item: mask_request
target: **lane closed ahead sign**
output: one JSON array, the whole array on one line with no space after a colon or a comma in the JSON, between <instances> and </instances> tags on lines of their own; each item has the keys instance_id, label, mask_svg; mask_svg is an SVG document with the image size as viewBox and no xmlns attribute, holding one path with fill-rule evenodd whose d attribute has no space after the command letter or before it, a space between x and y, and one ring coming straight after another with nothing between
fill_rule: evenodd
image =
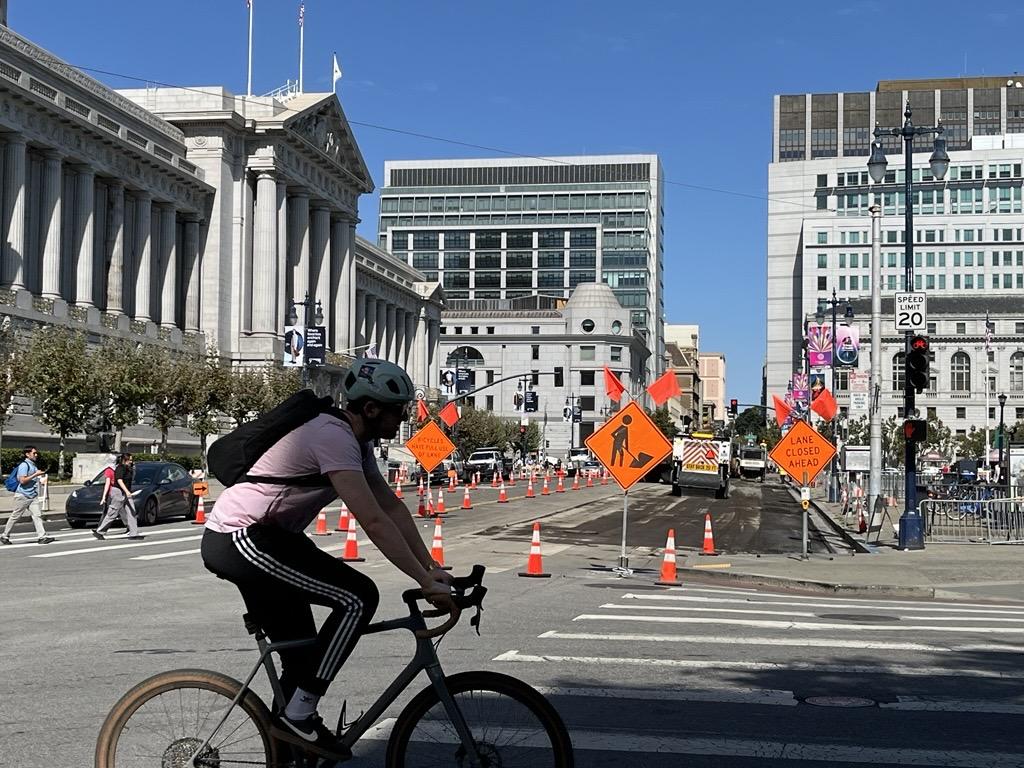
<instances>
[{"instance_id":1,"label":"lane closed ahead sign","mask_svg":"<svg viewBox=\"0 0 1024 768\"><path fill-rule=\"evenodd\" d=\"M773 448L769 455L778 467L796 481L807 486L825 468L836 453L835 447L810 426L807 422L800 420L787 432Z\"/></svg>"}]
</instances>

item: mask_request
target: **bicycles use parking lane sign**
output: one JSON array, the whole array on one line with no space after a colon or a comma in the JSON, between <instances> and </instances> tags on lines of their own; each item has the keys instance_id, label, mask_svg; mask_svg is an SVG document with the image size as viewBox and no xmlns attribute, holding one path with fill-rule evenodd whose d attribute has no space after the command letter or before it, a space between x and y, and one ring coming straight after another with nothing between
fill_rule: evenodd
<instances>
[{"instance_id":1,"label":"bicycles use parking lane sign","mask_svg":"<svg viewBox=\"0 0 1024 768\"><path fill-rule=\"evenodd\" d=\"M927 296L925 292L905 292L895 294L895 330L900 331L925 331L927 327Z\"/></svg>"}]
</instances>

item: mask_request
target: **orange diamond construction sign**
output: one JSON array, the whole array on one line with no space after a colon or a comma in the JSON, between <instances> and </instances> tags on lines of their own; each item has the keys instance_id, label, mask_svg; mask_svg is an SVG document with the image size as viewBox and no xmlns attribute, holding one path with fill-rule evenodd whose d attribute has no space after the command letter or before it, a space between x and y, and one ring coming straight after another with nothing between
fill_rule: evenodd
<instances>
[{"instance_id":1,"label":"orange diamond construction sign","mask_svg":"<svg viewBox=\"0 0 1024 768\"><path fill-rule=\"evenodd\" d=\"M768 454L778 467L801 485L809 485L814 479L828 464L836 453L835 447L810 426L806 421L800 420L785 434Z\"/></svg>"},{"instance_id":2,"label":"orange diamond construction sign","mask_svg":"<svg viewBox=\"0 0 1024 768\"><path fill-rule=\"evenodd\" d=\"M431 420L418 431L407 441L406 446L427 473L431 472L446 458L455 450L455 446L436 423Z\"/></svg>"},{"instance_id":3,"label":"orange diamond construction sign","mask_svg":"<svg viewBox=\"0 0 1024 768\"><path fill-rule=\"evenodd\" d=\"M672 451L672 445L653 421L635 402L630 402L610 418L603 426L584 441L586 445L625 491L652 470Z\"/></svg>"}]
</instances>

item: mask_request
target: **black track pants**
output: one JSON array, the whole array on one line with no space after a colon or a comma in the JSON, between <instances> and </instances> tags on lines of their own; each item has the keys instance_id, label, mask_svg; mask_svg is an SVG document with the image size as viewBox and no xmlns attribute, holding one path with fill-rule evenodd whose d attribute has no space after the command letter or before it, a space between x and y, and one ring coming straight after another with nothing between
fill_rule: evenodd
<instances>
[{"instance_id":1,"label":"black track pants","mask_svg":"<svg viewBox=\"0 0 1024 768\"><path fill-rule=\"evenodd\" d=\"M202 540L202 555L205 567L219 577L234 583L240 591L250 616L263 627L273 642L317 637L316 645L281 653L283 686L289 694L296 686L319 695L323 695L377 609L380 595L373 581L347 564L322 551L303 533L296 533L273 527L257 525L230 533L221 533L207 529ZM317 633L311 608L313 604L329 607L331 612Z\"/></svg>"}]
</instances>

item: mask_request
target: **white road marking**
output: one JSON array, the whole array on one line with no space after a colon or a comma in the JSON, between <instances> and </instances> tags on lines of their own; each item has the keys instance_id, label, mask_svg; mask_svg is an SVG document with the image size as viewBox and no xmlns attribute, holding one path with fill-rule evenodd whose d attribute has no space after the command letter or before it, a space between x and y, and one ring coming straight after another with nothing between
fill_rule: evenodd
<instances>
[{"instance_id":1,"label":"white road marking","mask_svg":"<svg viewBox=\"0 0 1024 768\"><path fill-rule=\"evenodd\" d=\"M128 548L135 548L162 545L197 540L202 538L202 534L159 541L146 541L112 545L97 541L95 546L84 549L61 551L29 556L35 558L49 558L101 552L110 552Z\"/></svg>"},{"instance_id":2,"label":"white road marking","mask_svg":"<svg viewBox=\"0 0 1024 768\"><path fill-rule=\"evenodd\" d=\"M711 755L717 758L744 757L764 759L876 765L885 764L940 766L947 768L1021 768L1021 754L978 751L909 749L900 747L889 748L843 744L807 743L745 739L728 736L716 738L676 738L660 734L648 735L641 732L629 732L627 739L621 727L604 731L573 729L571 733L574 750L639 754ZM447 722L438 721L434 728L417 730L421 737L440 744L455 743L456 736ZM395 722L395 718L387 718L370 728L362 738L381 741L388 738ZM524 748L544 746L547 738L539 732L523 729L514 742Z\"/></svg>"},{"instance_id":3,"label":"white road marking","mask_svg":"<svg viewBox=\"0 0 1024 768\"><path fill-rule=\"evenodd\" d=\"M897 702L879 703L880 708L904 711L959 712L1024 715L1024 704L1010 703L998 701L974 700L931 700L914 697L899 696Z\"/></svg>"},{"instance_id":4,"label":"white road marking","mask_svg":"<svg viewBox=\"0 0 1024 768\"><path fill-rule=\"evenodd\" d=\"M660 594L640 594L626 593L622 598L635 600L739 604L748 605L780 606L838 608L849 608L863 610L869 607L879 610L891 610L907 612L945 612L1011 615L1024 617L1024 608L1016 609L1009 606L994 606L989 608L981 607L975 604L966 604L956 607L945 607L941 604L919 603L907 605L888 602L880 602L869 604L848 602L841 598L834 601L818 602L806 602L763 600L750 598L744 599L736 599Z\"/></svg>"},{"instance_id":5,"label":"white road marking","mask_svg":"<svg viewBox=\"0 0 1024 768\"><path fill-rule=\"evenodd\" d=\"M853 640L834 638L819 638L796 636L789 638L745 637L741 638L744 645L843 648L861 650L884 650L947 653L1024 653L1024 646L989 644L961 644L944 646L920 643ZM671 642L737 645L737 637L731 636L586 633L576 633L548 631L538 635L539 639L554 639L664 643Z\"/></svg>"},{"instance_id":6,"label":"white road marking","mask_svg":"<svg viewBox=\"0 0 1024 768\"><path fill-rule=\"evenodd\" d=\"M51 534L58 540L47 545L37 545L37 538L34 534L26 539L23 535L17 542L8 545L0 545L0 552L25 548L42 546L53 547L59 544L78 544L95 541L98 546L101 542L93 538L90 531L69 534ZM149 537L170 534L181 535L185 529L174 529L152 530L146 529L145 536ZM106 541L113 542L123 540L128 532L118 534L106 536Z\"/></svg>"},{"instance_id":7,"label":"white road marking","mask_svg":"<svg viewBox=\"0 0 1024 768\"><path fill-rule=\"evenodd\" d=\"M770 610L700 607L689 605L623 605L611 603L606 603L599 607L632 610L667 611L678 611L747 614L758 614L794 616L812 618L818 616L821 612L801 612L789 610ZM935 621L942 622L961 621L980 622L978 621L1024 624L1024 615L1014 618L968 615L955 616L951 615L941 616L914 616L909 618L915 621Z\"/></svg>"},{"instance_id":8,"label":"white road marking","mask_svg":"<svg viewBox=\"0 0 1024 768\"><path fill-rule=\"evenodd\" d=\"M626 621L687 624L718 624L773 629L819 631L840 630L845 632L880 631L902 632L913 631L1000 634L1024 634L1024 628L971 626L967 627L939 626L912 624L901 624L895 625L885 624L873 625L853 623L837 623L759 620L701 617L683 617L606 614L584 614L574 618L573 621Z\"/></svg>"},{"instance_id":9,"label":"white road marking","mask_svg":"<svg viewBox=\"0 0 1024 768\"><path fill-rule=\"evenodd\" d=\"M145 561L163 559L199 553L201 549L197 548L193 549L173 552L140 556L129 558L131 559Z\"/></svg>"},{"instance_id":10,"label":"white road marking","mask_svg":"<svg viewBox=\"0 0 1024 768\"><path fill-rule=\"evenodd\" d=\"M918 607L923 606L931 607L938 606L959 608L964 607L984 607L983 604L958 602L934 602L930 600L921 600L913 601L894 599L842 597L831 598L821 595L800 595L764 592L756 590L744 590L749 593L756 593L756 597L766 600L770 598L777 598L781 600L805 601L840 600L844 603L855 603L859 605L902 606ZM725 589L678 587L669 587L664 591L674 593L683 592L699 594L730 594L737 596L738 589ZM1015 610L1014 606L999 604L998 609L1003 610Z\"/></svg>"},{"instance_id":11,"label":"white road marking","mask_svg":"<svg viewBox=\"0 0 1024 768\"><path fill-rule=\"evenodd\" d=\"M799 702L791 691L764 689L730 688L712 689L643 689L580 687L547 687L539 686L535 689L546 696L585 697L641 700L709 702L781 706L796 706Z\"/></svg>"},{"instance_id":12,"label":"white road marking","mask_svg":"<svg viewBox=\"0 0 1024 768\"><path fill-rule=\"evenodd\" d=\"M881 662L865 665L841 664L823 664L796 661L774 662L752 662L717 660L666 659L523 654L516 650L511 650L492 658L493 661L528 663L571 663L592 666L611 666L670 667L693 670L734 670L780 672L820 672L875 675L882 674L916 677L972 677L1009 680L1024 680L1024 671L1019 673L969 668L911 667L904 664L892 665Z\"/></svg>"}]
</instances>

